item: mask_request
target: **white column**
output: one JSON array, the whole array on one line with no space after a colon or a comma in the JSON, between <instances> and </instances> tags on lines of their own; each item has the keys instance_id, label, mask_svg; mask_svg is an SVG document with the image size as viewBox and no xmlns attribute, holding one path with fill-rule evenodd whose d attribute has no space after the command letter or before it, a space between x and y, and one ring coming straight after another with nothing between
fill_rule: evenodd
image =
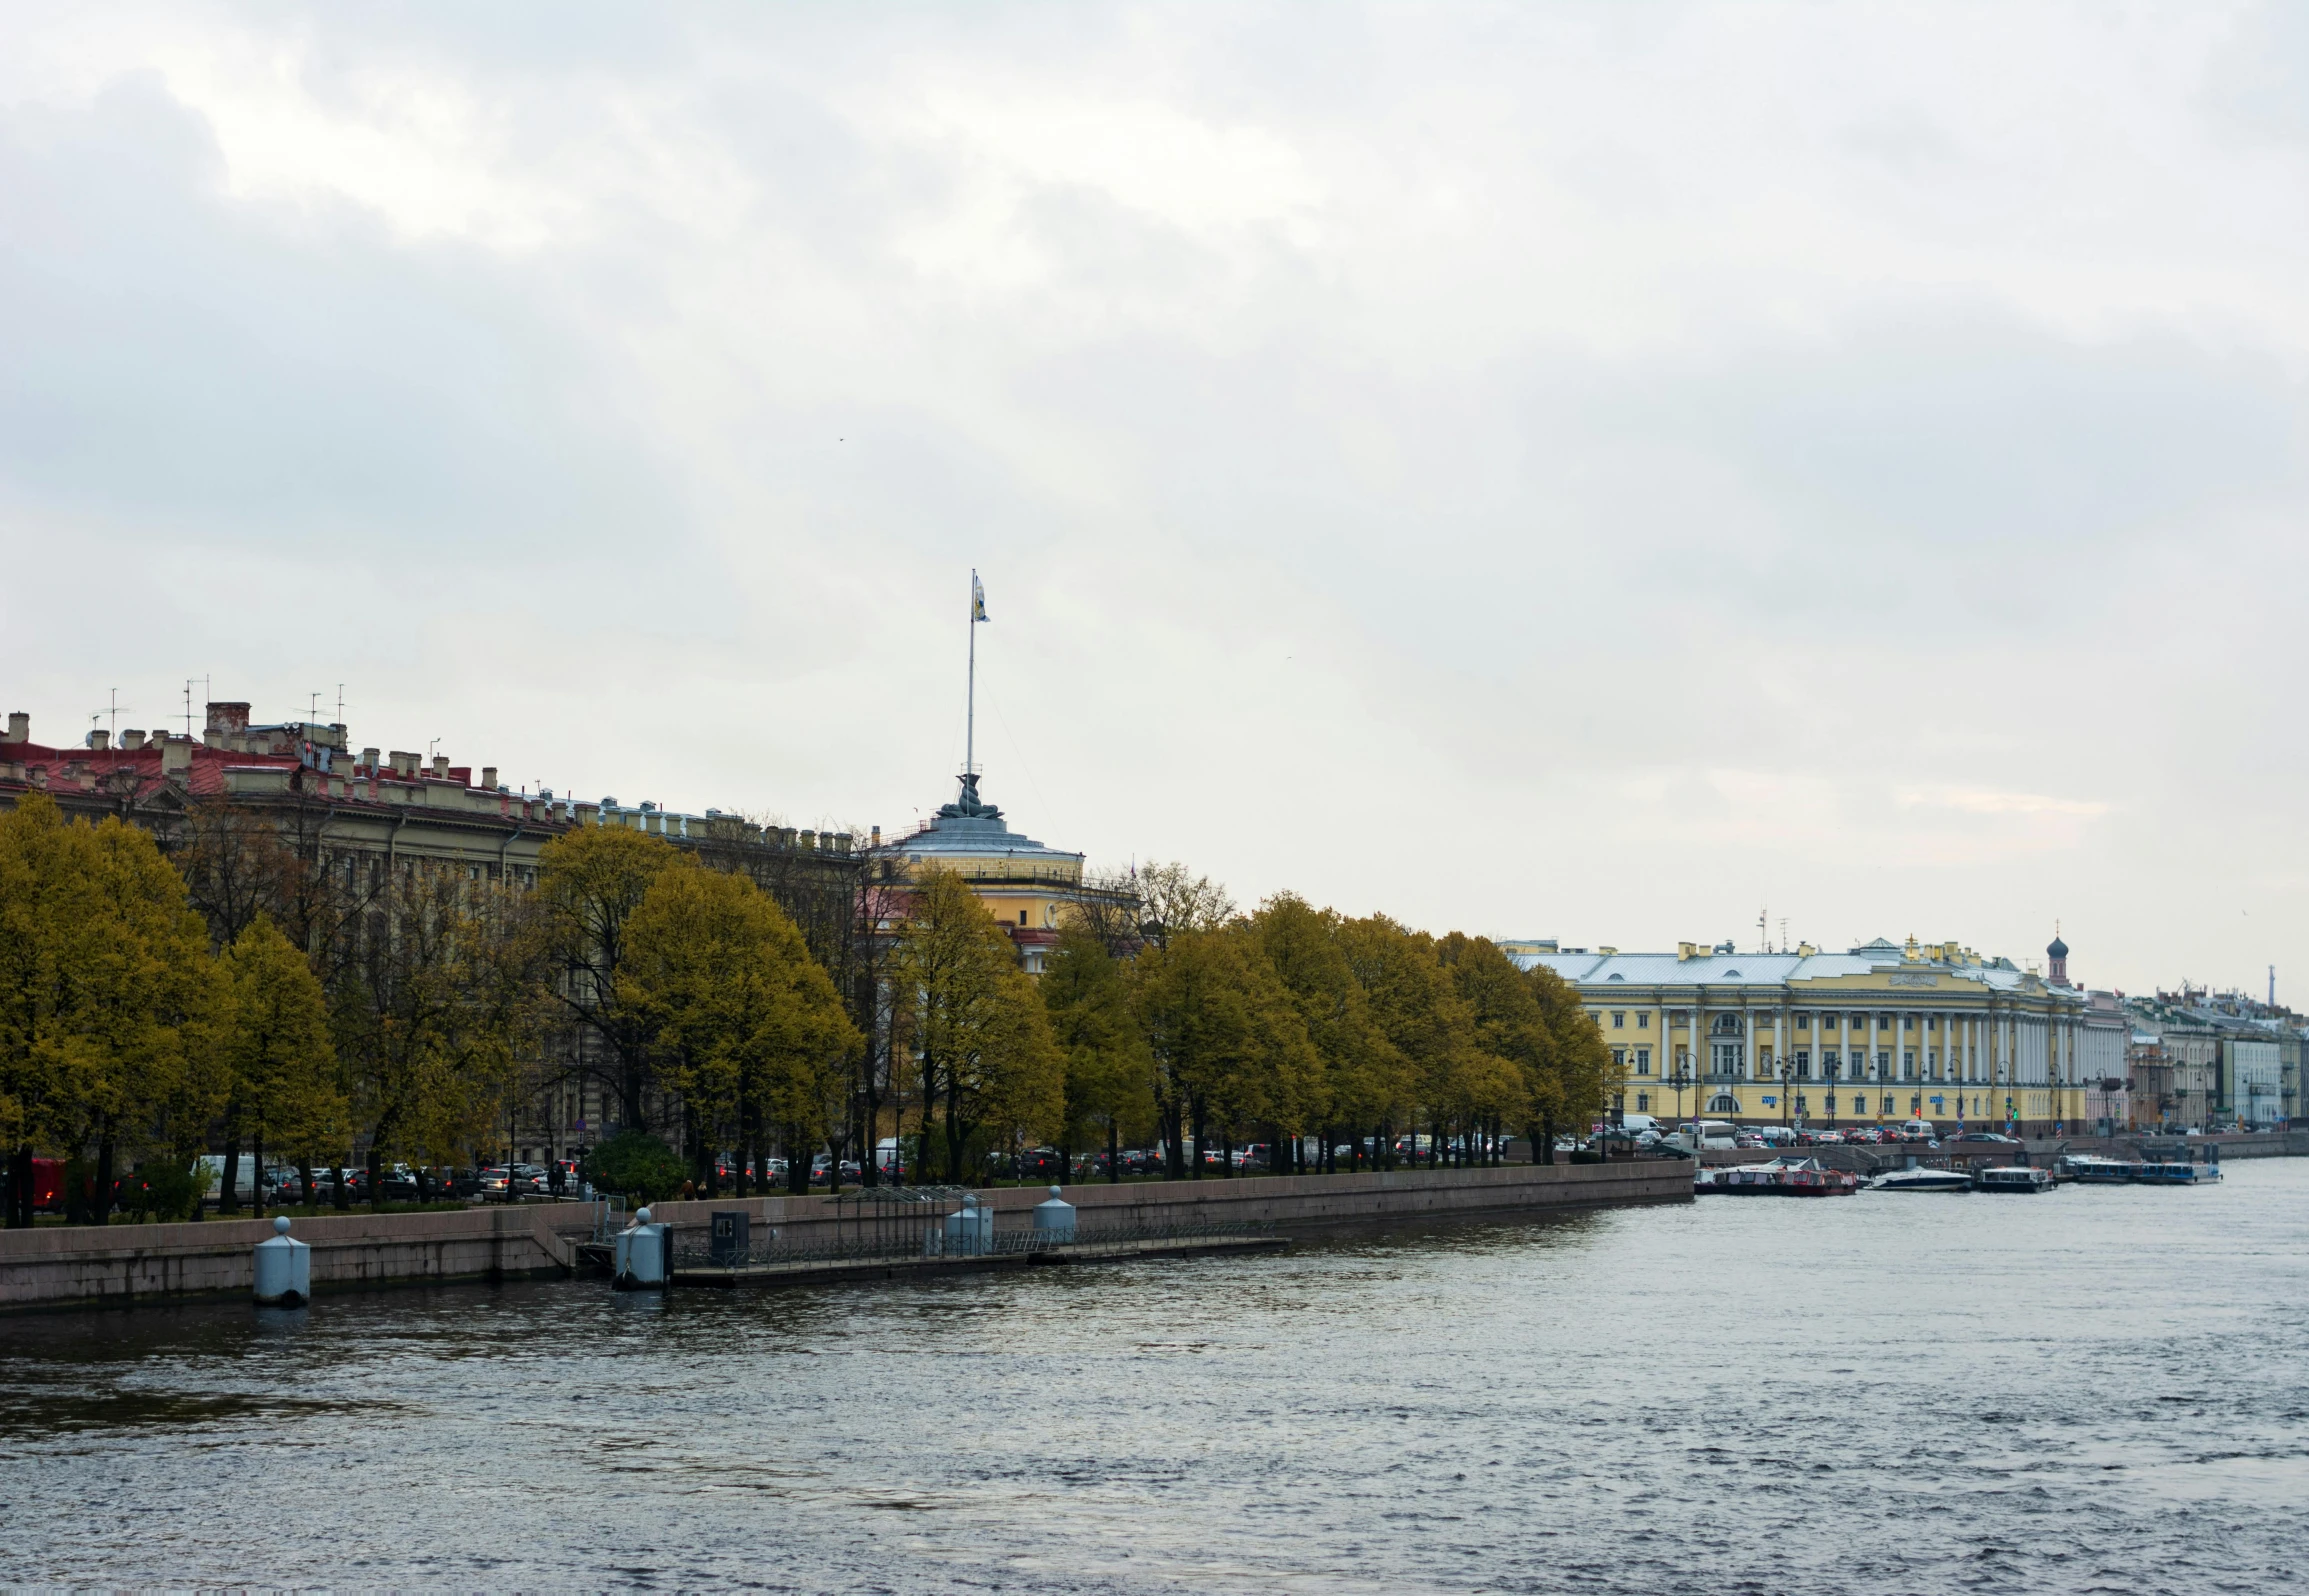
<instances>
[{"instance_id":1,"label":"white column","mask_svg":"<svg viewBox=\"0 0 2309 1596\"><path fill-rule=\"evenodd\" d=\"M1705 1090L1701 1083L1706 1078L1711 1061L1707 1052L1708 1046L1703 990L1695 986L1691 1011L1690 1035L1691 1071L1694 1083L1694 1096L1697 1101ZM1694 1120L1702 1117L1695 1101Z\"/></svg>"}]
</instances>

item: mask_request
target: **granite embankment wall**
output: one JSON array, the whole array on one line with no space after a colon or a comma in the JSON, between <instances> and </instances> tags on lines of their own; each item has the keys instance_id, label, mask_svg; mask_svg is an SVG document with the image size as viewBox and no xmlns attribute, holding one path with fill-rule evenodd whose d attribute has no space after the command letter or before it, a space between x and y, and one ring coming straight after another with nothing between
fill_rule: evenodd
<instances>
[{"instance_id":1,"label":"granite embankment wall","mask_svg":"<svg viewBox=\"0 0 2309 1596\"><path fill-rule=\"evenodd\" d=\"M249 1294L253 1288L253 1247L274 1233L269 1218L96 1227L45 1226L0 1232L0 1308L124 1305L140 1300L222 1293ZM559 1274L576 1267L576 1243L591 1233L590 1205L526 1205L376 1216L354 1213L297 1219L292 1234L312 1247L311 1278L316 1291L400 1283Z\"/></svg>"},{"instance_id":2,"label":"granite embankment wall","mask_svg":"<svg viewBox=\"0 0 2309 1596\"><path fill-rule=\"evenodd\" d=\"M1102 1224L1188 1226L1267 1223L1294 1230L1690 1199L1692 1166L1686 1161L1647 1161L1602 1165L1506 1166L1502 1168L1072 1186L1065 1191L1085 1229ZM375 1216L356 1213L295 1220L292 1234L312 1246L311 1277L316 1293L393 1284L548 1276L572 1272L595 1221L592 1205L565 1203ZM0 1309L121 1305L173 1297L248 1294L252 1288L252 1247L272 1233L270 1220L0 1230ZM744 1210L759 1235L766 1227L794 1245L835 1240L848 1226L829 1197L809 1196L671 1202L657 1205L653 1215L680 1228L704 1227L715 1211ZM980 1191L1002 1229L1028 1226L1044 1188Z\"/></svg>"}]
</instances>

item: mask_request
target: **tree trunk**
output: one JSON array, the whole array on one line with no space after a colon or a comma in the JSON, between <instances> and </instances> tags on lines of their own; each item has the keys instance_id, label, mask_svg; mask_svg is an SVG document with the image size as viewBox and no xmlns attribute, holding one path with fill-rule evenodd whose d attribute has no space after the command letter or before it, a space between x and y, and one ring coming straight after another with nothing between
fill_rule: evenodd
<instances>
[{"instance_id":1,"label":"tree trunk","mask_svg":"<svg viewBox=\"0 0 2309 1596\"><path fill-rule=\"evenodd\" d=\"M333 1184L332 1207L340 1212L349 1211L350 1203L342 1157L333 1157L331 1167Z\"/></svg>"},{"instance_id":2,"label":"tree trunk","mask_svg":"<svg viewBox=\"0 0 2309 1596\"><path fill-rule=\"evenodd\" d=\"M1119 1184L1120 1177L1119 1158L1119 1125L1117 1120L1110 1118L1108 1132L1109 1184Z\"/></svg>"},{"instance_id":3,"label":"tree trunk","mask_svg":"<svg viewBox=\"0 0 2309 1596\"><path fill-rule=\"evenodd\" d=\"M382 1162L380 1141L373 1138L367 1157L366 1169L373 1213L381 1207L383 1202L382 1189ZM419 1200L425 1200L424 1172L421 1168L419 1175Z\"/></svg>"},{"instance_id":4,"label":"tree trunk","mask_svg":"<svg viewBox=\"0 0 2309 1596\"><path fill-rule=\"evenodd\" d=\"M10 1156L7 1174L6 1226L11 1229L29 1228L33 1221L33 1152L30 1144L21 1144Z\"/></svg>"},{"instance_id":5,"label":"tree trunk","mask_svg":"<svg viewBox=\"0 0 2309 1596\"><path fill-rule=\"evenodd\" d=\"M801 1137L797 1127L787 1126L783 1137L788 1163L787 1189L792 1196L808 1196L810 1152L801 1145Z\"/></svg>"},{"instance_id":6,"label":"tree trunk","mask_svg":"<svg viewBox=\"0 0 2309 1596\"><path fill-rule=\"evenodd\" d=\"M1542 1115L1539 1128L1539 1139L1535 1144L1535 1161L1553 1165L1555 1161L1555 1131L1552 1115Z\"/></svg>"},{"instance_id":7,"label":"tree trunk","mask_svg":"<svg viewBox=\"0 0 2309 1596\"><path fill-rule=\"evenodd\" d=\"M261 1133L251 1138L251 1171L252 1205L258 1217L263 1217L266 1207L263 1188L264 1175L263 1152L263 1139Z\"/></svg>"},{"instance_id":8,"label":"tree trunk","mask_svg":"<svg viewBox=\"0 0 2309 1596\"><path fill-rule=\"evenodd\" d=\"M223 1164L220 1178L219 1197L219 1216L237 1213L239 1206L237 1189L239 1162L238 1109L228 1111L225 1124Z\"/></svg>"},{"instance_id":9,"label":"tree trunk","mask_svg":"<svg viewBox=\"0 0 2309 1596\"><path fill-rule=\"evenodd\" d=\"M963 1150L963 1130L959 1109L960 1090L958 1081L949 1079L947 1092L945 1138L948 1150L947 1181L953 1185L965 1184L961 1174Z\"/></svg>"},{"instance_id":10,"label":"tree trunk","mask_svg":"<svg viewBox=\"0 0 2309 1596\"><path fill-rule=\"evenodd\" d=\"M95 1190L91 1207L92 1224L108 1225L113 1199L114 1175L114 1144L108 1135L100 1140Z\"/></svg>"}]
</instances>

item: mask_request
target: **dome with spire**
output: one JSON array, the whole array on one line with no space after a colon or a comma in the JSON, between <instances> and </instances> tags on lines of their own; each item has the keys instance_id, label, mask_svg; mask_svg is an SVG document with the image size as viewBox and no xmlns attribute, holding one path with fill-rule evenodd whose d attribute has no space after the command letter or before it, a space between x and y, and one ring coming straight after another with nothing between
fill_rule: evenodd
<instances>
[{"instance_id":1,"label":"dome with spire","mask_svg":"<svg viewBox=\"0 0 2309 1596\"><path fill-rule=\"evenodd\" d=\"M2065 959L2070 951L2069 947L2056 931L2056 937L2048 946L2046 950L2048 957L2055 959Z\"/></svg>"}]
</instances>

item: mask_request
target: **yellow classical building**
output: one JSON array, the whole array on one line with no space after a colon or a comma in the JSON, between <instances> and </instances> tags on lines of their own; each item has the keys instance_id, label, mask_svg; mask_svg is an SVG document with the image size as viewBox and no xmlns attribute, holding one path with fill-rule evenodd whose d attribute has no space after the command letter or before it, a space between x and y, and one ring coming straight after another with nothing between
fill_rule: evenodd
<instances>
[{"instance_id":1,"label":"yellow classical building","mask_svg":"<svg viewBox=\"0 0 2309 1596\"><path fill-rule=\"evenodd\" d=\"M1048 951L1057 941L1061 914L1066 906L1087 896L1127 897L1084 884L1084 855L1051 848L1010 830L999 807L981 800L976 771L961 775L959 796L910 834L873 844L875 856L892 862L900 876L909 878L925 868L945 868L960 875L1011 937L1028 972L1039 974Z\"/></svg>"},{"instance_id":2,"label":"yellow classical building","mask_svg":"<svg viewBox=\"0 0 2309 1596\"><path fill-rule=\"evenodd\" d=\"M2066 983L2066 945L2055 941L2049 978L1949 943L1918 944L1879 940L1838 954L1803 946L1793 953L1738 953L1729 945L1680 944L1674 954L1556 948L1552 943L1505 944L1524 966L1544 963L1576 986L1621 1068L1621 1108L1660 1117L1701 1115L1738 1122L1830 1126L1927 1120L1944 1127L1990 1125L2038 1135L2081 1124L2092 1049L2086 1030L2087 995Z\"/></svg>"}]
</instances>

